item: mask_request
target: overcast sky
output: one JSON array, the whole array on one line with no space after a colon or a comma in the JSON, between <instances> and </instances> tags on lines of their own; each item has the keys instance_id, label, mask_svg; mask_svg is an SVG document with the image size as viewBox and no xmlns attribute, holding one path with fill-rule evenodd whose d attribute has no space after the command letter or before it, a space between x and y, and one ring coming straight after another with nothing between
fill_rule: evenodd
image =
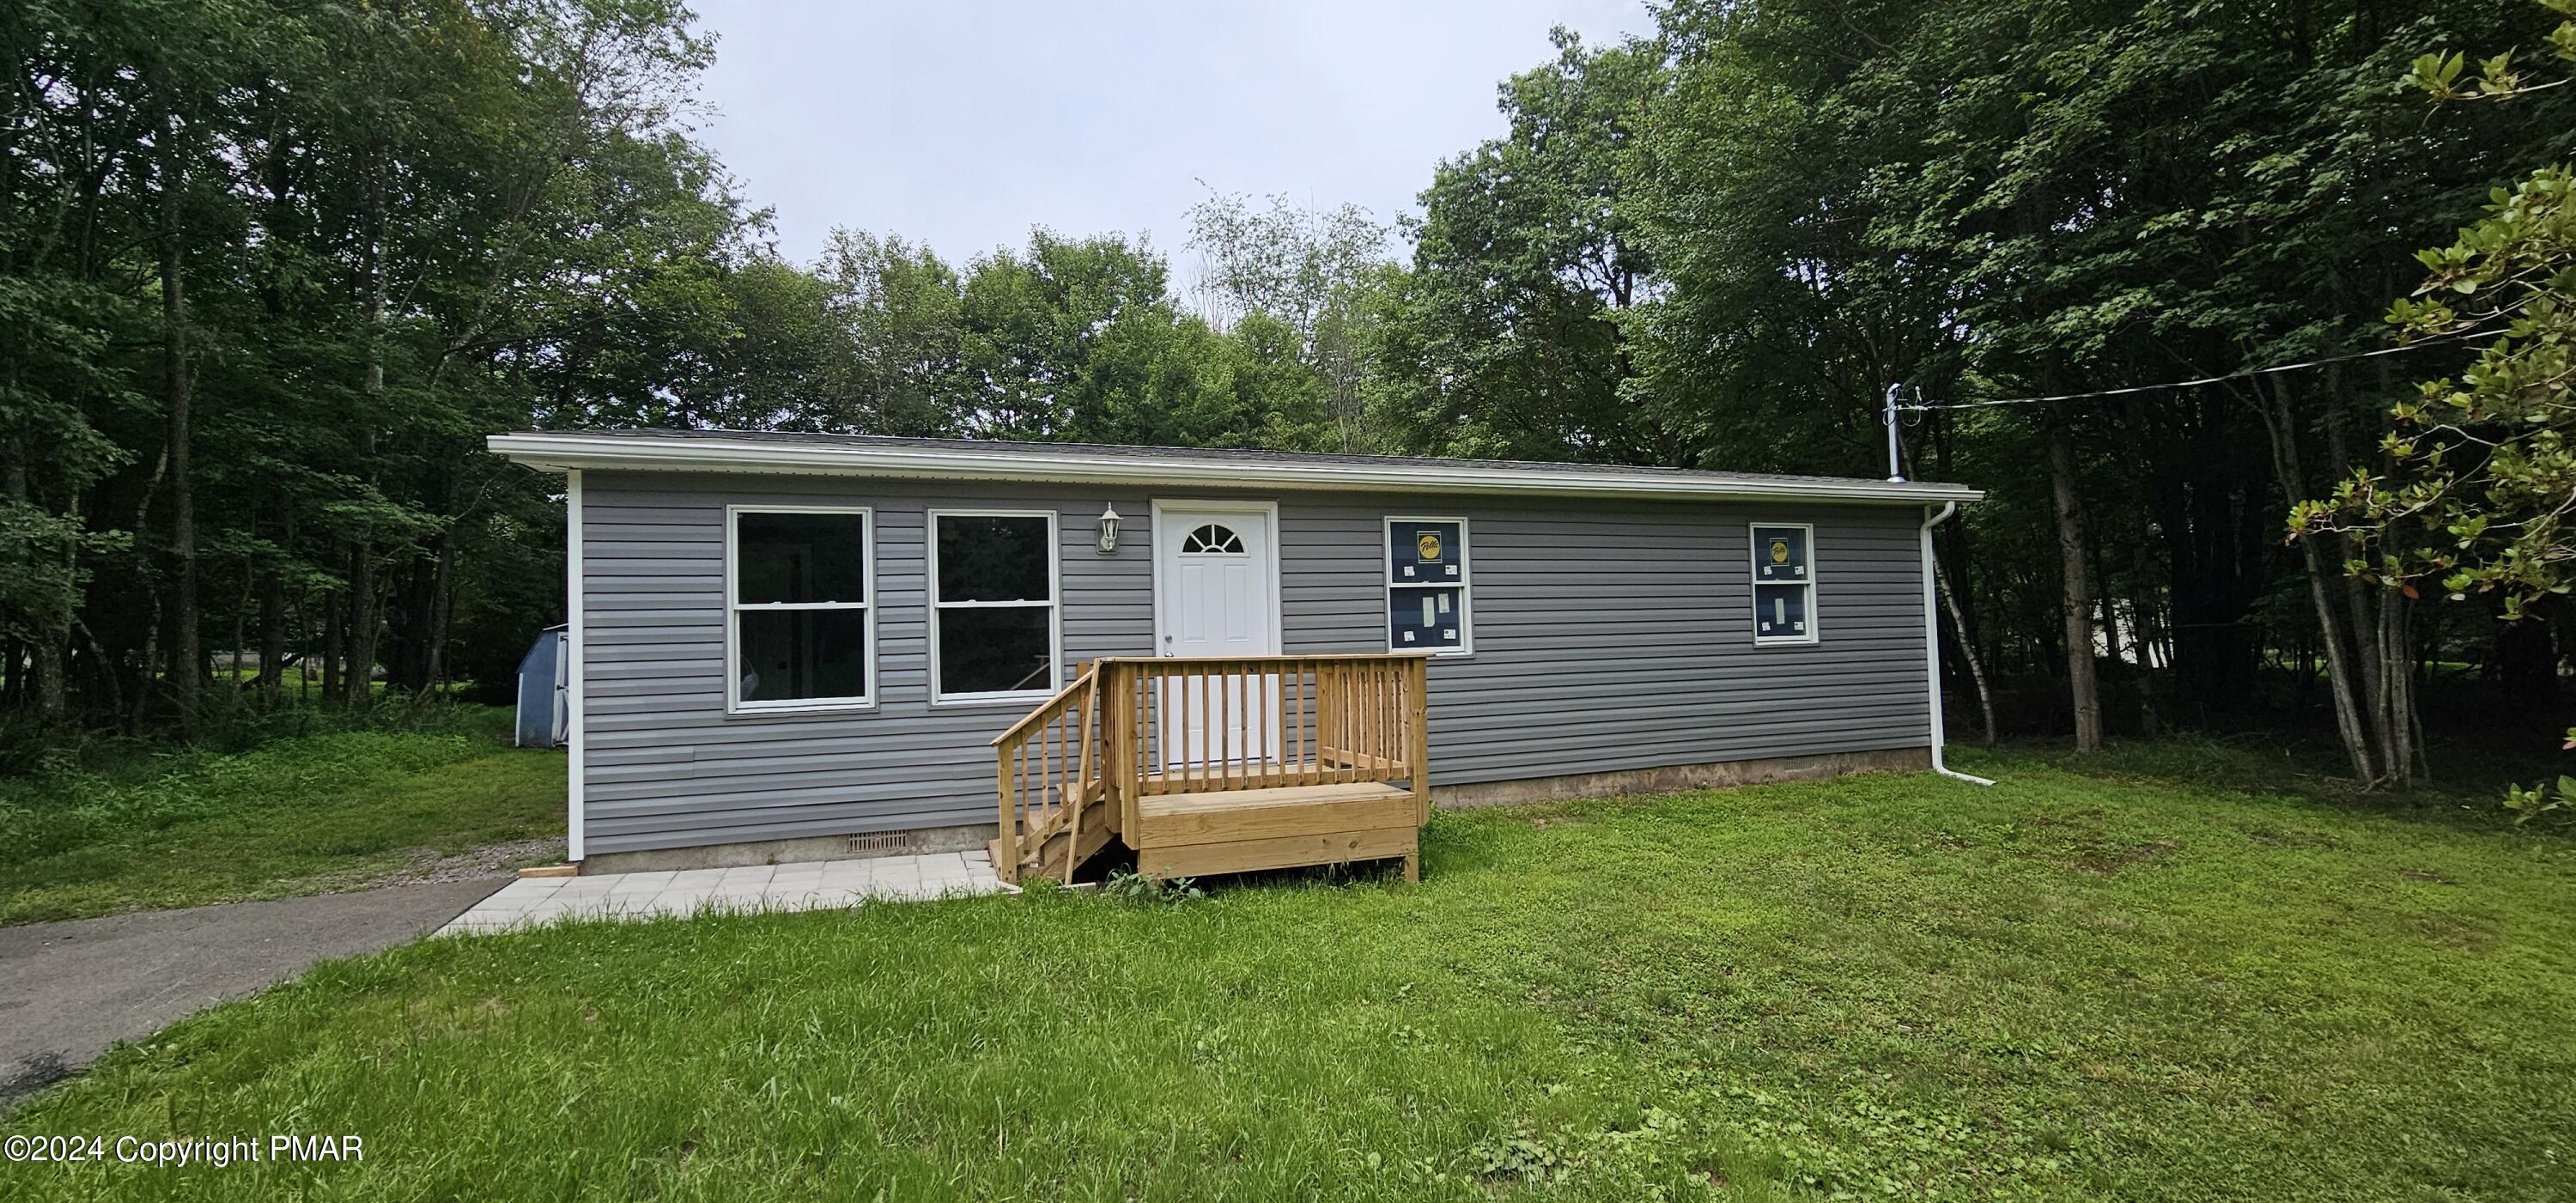
<instances>
[{"instance_id":1,"label":"overcast sky","mask_svg":"<svg viewBox=\"0 0 2576 1203\"><path fill-rule=\"evenodd\" d=\"M1641 0L1289 0L1283 3L978 2L785 0L698 0L702 25L721 36L702 96L716 111L702 131L757 205L775 208L779 250L800 261L813 257L834 225L905 235L958 262L1000 245L1023 245L1033 224L1068 234L1145 233L1180 264L1188 209L1210 189L1261 196L1280 191L1322 207L1357 202L1385 220L1412 210L1437 161L1504 131L1494 92L1501 78L1549 59L1548 28L1562 23L1599 42L1652 27Z\"/></svg>"}]
</instances>

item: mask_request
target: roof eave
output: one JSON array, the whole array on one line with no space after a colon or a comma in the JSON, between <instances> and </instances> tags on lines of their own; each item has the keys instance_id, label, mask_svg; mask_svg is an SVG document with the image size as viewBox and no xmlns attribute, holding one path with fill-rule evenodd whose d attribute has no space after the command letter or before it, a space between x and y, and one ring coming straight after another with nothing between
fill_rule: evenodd
<instances>
[{"instance_id":1,"label":"roof eave","mask_svg":"<svg viewBox=\"0 0 2576 1203\"><path fill-rule=\"evenodd\" d=\"M1311 490L1413 491L1689 499L1797 498L1883 504L1917 504L1978 500L1982 491L1951 484L1865 481L1666 480L1551 470L1540 472L1427 460L1417 466L1268 463L1147 456L1026 455L1004 450L787 444L702 438L660 441L625 436L609 441L575 434L491 435L489 450L511 461L545 471L600 470L743 472L1095 484L1177 484Z\"/></svg>"}]
</instances>

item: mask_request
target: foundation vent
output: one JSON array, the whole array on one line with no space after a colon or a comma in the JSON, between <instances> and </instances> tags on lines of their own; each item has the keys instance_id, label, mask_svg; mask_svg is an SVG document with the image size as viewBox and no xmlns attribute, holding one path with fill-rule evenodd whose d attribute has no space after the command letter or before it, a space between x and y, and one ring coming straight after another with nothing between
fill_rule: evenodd
<instances>
[{"instance_id":1,"label":"foundation vent","mask_svg":"<svg viewBox=\"0 0 2576 1203\"><path fill-rule=\"evenodd\" d=\"M898 832L851 836L848 840L848 851L856 855L869 856L909 854L916 850L916 841L911 834Z\"/></svg>"}]
</instances>

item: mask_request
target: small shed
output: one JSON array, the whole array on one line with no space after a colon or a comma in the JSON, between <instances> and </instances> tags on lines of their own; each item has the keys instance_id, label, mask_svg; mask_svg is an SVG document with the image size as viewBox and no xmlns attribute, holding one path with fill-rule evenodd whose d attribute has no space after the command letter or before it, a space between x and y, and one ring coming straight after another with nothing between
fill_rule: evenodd
<instances>
[{"instance_id":1,"label":"small shed","mask_svg":"<svg viewBox=\"0 0 2576 1203\"><path fill-rule=\"evenodd\" d=\"M567 626L559 625L545 629L523 658L518 668L517 707L515 742L520 747L553 747L561 745L569 731L569 713L567 689L568 659L564 654Z\"/></svg>"}]
</instances>

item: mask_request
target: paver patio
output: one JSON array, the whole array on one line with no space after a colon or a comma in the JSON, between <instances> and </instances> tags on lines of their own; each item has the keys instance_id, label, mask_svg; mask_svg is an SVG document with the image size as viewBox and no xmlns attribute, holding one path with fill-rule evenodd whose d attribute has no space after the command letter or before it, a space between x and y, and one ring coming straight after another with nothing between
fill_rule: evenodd
<instances>
[{"instance_id":1,"label":"paver patio","mask_svg":"<svg viewBox=\"0 0 2576 1203\"><path fill-rule=\"evenodd\" d=\"M647 919L714 911L788 911L854 907L870 901L925 900L949 895L1016 892L996 876L986 852L974 851L752 866L518 879L440 928L438 935L496 932L572 918Z\"/></svg>"}]
</instances>

